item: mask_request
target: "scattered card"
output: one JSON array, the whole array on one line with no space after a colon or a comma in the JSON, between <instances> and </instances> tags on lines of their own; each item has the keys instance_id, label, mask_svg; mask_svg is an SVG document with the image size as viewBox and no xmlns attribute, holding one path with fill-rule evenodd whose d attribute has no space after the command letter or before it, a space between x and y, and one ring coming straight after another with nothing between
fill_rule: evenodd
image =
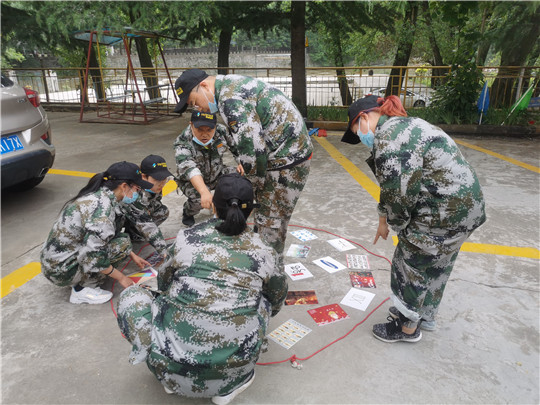
<instances>
[{"instance_id":1,"label":"scattered card","mask_svg":"<svg viewBox=\"0 0 540 405\"><path fill-rule=\"evenodd\" d=\"M310 240L317 239L317 236L305 229L300 229L302 230L296 230L291 232L291 234L300 240L300 241L305 242Z\"/></svg>"},{"instance_id":2,"label":"scattered card","mask_svg":"<svg viewBox=\"0 0 540 405\"><path fill-rule=\"evenodd\" d=\"M286 254L286 256L303 258L307 257L308 254L311 247L305 245L291 244Z\"/></svg>"},{"instance_id":3,"label":"scattered card","mask_svg":"<svg viewBox=\"0 0 540 405\"><path fill-rule=\"evenodd\" d=\"M349 291L340 303L360 310L365 311L369 305L375 294L367 291L355 288L351 288Z\"/></svg>"},{"instance_id":4,"label":"scattered card","mask_svg":"<svg viewBox=\"0 0 540 405\"><path fill-rule=\"evenodd\" d=\"M163 263L164 257L160 254L157 252L155 252L147 258L145 260L150 263L150 264L153 268L158 267Z\"/></svg>"},{"instance_id":5,"label":"scattered card","mask_svg":"<svg viewBox=\"0 0 540 405\"><path fill-rule=\"evenodd\" d=\"M333 273L346 268L347 267L330 257L324 257L320 259L317 259L312 262L325 270L330 273Z\"/></svg>"},{"instance_id":6,"label":"scattered card","mask_svg":"<svg viewBox=\"0 0 540 405\"><path fill-rule=\"evenodd\" d=\"M359 269L368 269L370 268L367 255L355 255L347 254L346 257L347 262L347 266L348 268Z\"/></svg>"},{"instance_id":7,"label":"scattered card","mask_svg":"<svg viewBox=\"0 0 540 405\"><path fill-rule=\"evenodd\" d=\"M356 247L348 241L344 239L340 238L336 239L328 240L327 242L341 252L353 249L357 248Z\"/></svg>"},{"instance_id":8,"label":"scattered card","mask_svg":"<svg viewBox=\"0 0 540 405\"><path fill-rule=\"evenodd\" d=\"M294 263L292 264L288 264L283 267L285 267L285 271L289 276L292 280L299 280L311 277L313 277L313 275L303 264L299 263Z\"/></svg>"},{"instance_id":9,"label":"scattered card","mask_svg":"<svg viewBox=\"0 0 540 405\"><path fill-rule=\"evenodd\" d=\"M147 267L140 272L138 272L127 276L130 278L137 284L140 284L145 282L152 278L156 277L158 273L157 272L156 270L151 267Z\"/></svg>"},{"instance_id":10,"label":"scattered card","mask_svg":"<svg viewBox=\"0 0 540 405\"><path fill-rule=\"evenodd\" d=\"M348 314L337 304L333 304L306 311L314 320L319 326L335 322L341 320L349 318Z\"/></svg>"},{"instance_id":11,"label":"scattered card","mask_svg":"<svg viewBox=\"0 0 540 405\"><path fill-rule=\"evenodd\" d=\"M367 272L349 271L350 279L353 287L358 288L376 288L375 282L373 277L372 272Z\"/></svg>"},{"instance_id":12,"label":"scattered card","mask_svg":"<svg viewBox=\"0 0 540 405\"><path fill-rule=\"evenodd\" d=\"M292 319L290 319L284 323L268 335L266 336L283 347L287 349L291 347L309 333L311 332L311 329L297 322Z\"/></svg>"},{"instance_id":13,"label":"scattered card","mask_svg":"<svg viewBox=\"0 0 540 405\"><path fill-rule=\"evenodd\" d=\"M318 299L316 295L315 290L306 290L304 291L289 291L285 300L285 305L301 305L318 304Z\"/></svg>"}]
</instances>

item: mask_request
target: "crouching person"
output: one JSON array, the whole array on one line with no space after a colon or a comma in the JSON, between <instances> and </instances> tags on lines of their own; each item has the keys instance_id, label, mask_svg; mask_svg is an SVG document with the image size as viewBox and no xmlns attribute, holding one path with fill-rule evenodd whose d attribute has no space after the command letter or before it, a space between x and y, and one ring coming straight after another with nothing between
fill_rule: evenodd
<instances>
[{"instance_id":1,"label":"crouching person","mask_svg":"<svg viewBox=\"0 0 540 405\"><path fill-rule=\"evenodd\" d=\"M109 277L115 279L125 288L133 284L132 280L116 269L119 263L129 256L141 268L149 264L133 252L129 236L120 232L121 228L119 224L123 222L120 208L120 204L129 204L136 200L140 188L149 188L153 185L143 180L138 165L124 161L111 165L106 172L96 174L78 194L64 205L41 251L41 262L43 275L57 286L73 286L69 302L76 303L100 304L110 300L113 294L98 287Z\"/></svg>"},{"instance_id":2,"label":"crouching person","mask_svg":"<svg viewBox=\"0 0 540 405\"><path fill-rule=\"evenodd\" d=\"M246 221L253 208L254 193L251 183L239 174L226 174L218 180L213 198L214 209L217 217L179 232L176 242L171 248L171 257L158 276L159 293L153 293L138 286L131 287L123 291L118 302L118 323L123 333L132 345L130 360L133 364L145 361L167 392L189 397L211 397L214 404L227 404L253 382L256 364L260 351L266 344L265 339L270 317L279 311L287 294L287 280L278 267L275 251L263 243L260 236L247 227Z\"/></svg>"}]
</instances>

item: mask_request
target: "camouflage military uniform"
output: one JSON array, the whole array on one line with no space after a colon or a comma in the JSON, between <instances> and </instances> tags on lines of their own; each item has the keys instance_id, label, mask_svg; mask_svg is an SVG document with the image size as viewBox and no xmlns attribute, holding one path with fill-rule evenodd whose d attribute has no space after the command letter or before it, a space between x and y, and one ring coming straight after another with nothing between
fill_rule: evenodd
<instances>
[{"instance_id":1,"label":"camouflage military uniform","mask_svg":"<svg viewBox=\"0 0 540 405\"><path fill-rule=\"evenodd\" d=\"M227 128L221 124L217 124L212 143L206 147L199 145L192 141L193 137L192 129L190 125L178 136L174 144L177 168L178 172L177 181L178 186L187 198L183 208L186 215L193 216L199 213L202 208L201 204L200 195L193 186L189 179L197 175L202 176L205 183L209 190L214 190L216 185L217 180L221 175L231 173L236 171L236 167L228 167L223 165L223 156L227 148L225 137L227 133Z\"/></svg>"},{"instance_id":2,"label":"camouflage military uniform","mask_svg":"<svg viewBox=\"0 0 540 405\"><path fill-rule=\"evenodd\" d=\"M484 199L479 182L474 170L465 159L454 141L439 128L417 118L391 117L382 116L379 120L374 143L374 153L377 179L381 187L379 214L387 217L387 221L394 231L398 232L399 242L393 258L391 277L392 298L397 309L413 322L417 322L422 318L428 321L434 320L448 279L462 244L475 229L486 221Z\"/></svg>"},{"instance_id":3,"label":"camouflage military uniform","mask_svg":"<svg viewBox=\"0 0 540 405\"><path fill-rule=\"evenodd\" d=\"M126 220L124 224L126 232L139 236L150 243L150 244L158 253L162 254L166 253L167 244L159 227L169 216L169 209L162 202L162 192L154 194L141 189L141 197L135 202L131 204L122 205L122 210Z\"/></svg>"},{"instance_id":4,"label":"camouflage military uniform","mask_svg":"<svg viewBox=\"0 0 540 405\"><path fill-rule=\"evenodd\" d=\"M271 248L264 244L258 235L249 229L237 236L227 236L218 232L214 227L222 220L212 219L180 232L171 250L171 257L159 275L159 286L163 293L154 298L151 293L137 286L129 287L122 292L118 304L118 323L123 333L133 346L130 358L131 363L146 361L149 368L164 385L181 396L196 397L209 397L228 394L246 381L253 371L265 338L270 317L279 311L287 293L287 280L276 266L276 254Z\"/></svg>"},{"instance_id":5,"label":"camouflage military uniform","mask_svg":"<svg viewBox=\"0 0 540 405\"><path fill-rule=\"evenodd\" d=\"M307 180L313 147L301 114L292 102L279 90L257 79L236 75L217 75L215 83L215 96L221 116L229 128L230 134L227 138L227 143L243 165L247 177L254 185L257 202L262 205L255 213L255 224L263 240L276 249L282 259L288 224L300 194Z\"/></svg>"},{"instance_id":6,"label":"camouflage military uniform","mask_svg":"<svg viewBox=\"0 0 540 405\"><path fill-rule=\"evenodd\" d=\"M58 286L73 286L78 284L84 287L94 287L107 278L101 271L105 270L111 265L115 266L130 254L132 248L128 234L118 232L121 228L122 218L120 214L119 205L113 192L105 188L101 188L97 191L79 198L64 207L53 227L41 251L41 259L42 271L45 277Z\"/></svg>"}]
</instances>

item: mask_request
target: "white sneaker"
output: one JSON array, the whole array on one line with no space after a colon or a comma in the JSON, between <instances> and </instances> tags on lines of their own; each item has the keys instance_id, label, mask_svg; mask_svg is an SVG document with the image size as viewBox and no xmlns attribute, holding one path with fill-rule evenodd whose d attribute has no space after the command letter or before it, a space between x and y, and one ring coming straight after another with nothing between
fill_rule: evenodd
<instances>
[{"instance_id":1,"label":"white sneaker","mask_svg":"<svg viewBox=\"0 0 540 405\"><path fill-rule=\"evenodd\" d=\"M253 371L253 373L250 379L245 383L235 390L229 394L225 396L216 396L212 397L212 402L217 405L226 405L230 403L235 397L244 391L251 385L254 380L255 375L255 371Z\"/></svg>"},{"instance_id":2,"label":"white sneaker","mask_svg":"<svg viewBox=\"0 0 540 405\"><path fill-rule=\"evenodd\" d=\"M112 298L113 294L112 292L104 290L99 287L93 288L85 287L77 293L73 287L71 292L70 301L71 303L76 304L86 303L91 304L101 304L107 302Z\"/></svg>"},{"instance_id":3,"label":"white sneaker","mask_svg":"<svg viewBox=\"0 0 540 405\"><path fill-rule=\"evenodd\" d=\"M169 389L168 387L164 386L163 385L164 391L168 394L172 394L176 393L174 391Z\"/></svg>"}]
</instances>

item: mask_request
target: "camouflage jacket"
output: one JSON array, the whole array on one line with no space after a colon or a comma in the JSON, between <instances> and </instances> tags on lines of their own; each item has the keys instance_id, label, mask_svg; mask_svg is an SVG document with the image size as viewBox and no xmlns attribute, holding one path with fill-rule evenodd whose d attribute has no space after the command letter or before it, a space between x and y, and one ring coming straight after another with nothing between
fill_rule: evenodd
<instances>
[{"instance_id":1,"label":"camouflage jacket","mask_svg":"<svg viewBox=\"0 0 540 405\"><path fill-rule=\"evenodd\" d=\"M158 284L163 293L153 301L153 343L150 363L164 361L181 364L188 364L192 367L210 368L216 370L238 367L251 362L257 357L265 335L270 315L279 311L287 293L287 279L277 266L276 252L263 243L258 234L249 229L237 236L226 236L214 228L222 220L212 219L181 231L172 247L170 258L158 275Z\"/></svg>"},{"instance_id":2,"label":"camouflage jacket","mask_svg":"<svg viewBox=\"0 0 540 405\"><path fill-rule=\"evenodd\" d=\"M81 197L65 206L54 224L46 242L41 251L41 258L42 270L46 275L55 273L59 271L67 271L73 268L69 263L78 264L84 272L99 272L107 269L111 264L108 257L107 244L121 228L118 216L119 205L113 192L106 188L101 188L97 191ZM54 278L63 278L59 276Z\"/></svg>"},{"instance_id":3,"label":"camouflage jacket","mask_svg":"<svg viewBox=\"0 0 540 405\"><path fill-rule=\"evenodd\" d=\"M179 183L188 183L192 177L199 175L203 177L205 184L211 184L215 182L220 175L235 171L235 168L228 168L223 165L223 156L227 148L228 130L223 124L217 124L215 133L211 145L204 147L193 142L193 133L190 125L178 136L174 144Z\"/></svg>"},{"instance_id":4,"label":"camouflage jacket","mask_svg":"<svg viewBox=\"0 0 540 405\"><path fill-rule=\"evenodd\" d=\"M262 189L267 170L275 170L299 163L307 159L312 155L313 147L304 120L297 108L281 91L257 79L236 75L217 75L215 83L215 94L220 114L230 131L232 140L228 143L231 147L231 151L238 157L244 168L246 175L253 183L257 189Z\"/></svg>"},{"instance_id":5,"label":"camouflage jacket","mask_svg":"<svg viewBox=\"0 0 540 405\"><path fill-rule=\"evenodd\" d=\"M161 254L165 253L167 248L167 244L157 223L161 223L168 215L168 208L162 202L162 192L154 194L144 190L140 190L140 197L133 204L120 204L121 211L126 220L132 223L135 228L138 232L155 250Z\"/></svg>"},{"instance_id":6,"label":"camouflage jacket","mask_svg":"<svg viewBox=\"0 0 540 405\"><path fill-rule=\"evenodd\" d=\"M456 144L444 131L419 118L381 116L375 133L374 150L376 176L381 188L379 214L387 217L388 224L398 232L412 225L420 231L424 231L437 229L463 231L475 229L485 221L485 210L483 194L475 171L465 159Z\"/></svg>"}]
</instances>

